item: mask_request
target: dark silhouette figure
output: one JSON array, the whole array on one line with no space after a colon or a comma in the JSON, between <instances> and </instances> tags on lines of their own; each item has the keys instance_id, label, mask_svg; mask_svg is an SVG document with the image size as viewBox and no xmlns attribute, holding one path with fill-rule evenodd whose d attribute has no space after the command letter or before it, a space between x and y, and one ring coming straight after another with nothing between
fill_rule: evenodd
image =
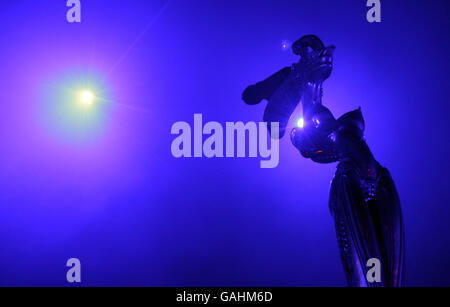
<instances>
[{"instance_id":1,"label":"dark silhouette figure","mask_svg":"<svg viewBox=\"0 0 450 307\"><path fill-rule=\"evenodd\" d=\"M380 165L373 156L364 138L365 123L360 109L347 113L337 120L333 115L322 103L323 83L332 74L334 46L326 47L319 38L313 35L307 35L293 44L293 52L301 57L299 63L283 69L266 80L249 87L243 92L243 100L248 104L255 105L266 99L268 103L263 120L269 123L280 122L280 138L285 134L288 122L297 105L302 102L304 117L304 128L296 127L291 132L291 141L304 157L319 163L330 163L339 162L331 187L329 207L334 218L339 248L345 272L349 286L373 287L380 286L394 287L402 285L405 235L400 202L396 188L388 170ZM381 261L381 280L377 282L368 281L367 274L371 268L367 266L369 260L375 258Z\"/></svg>"}]
</instances>

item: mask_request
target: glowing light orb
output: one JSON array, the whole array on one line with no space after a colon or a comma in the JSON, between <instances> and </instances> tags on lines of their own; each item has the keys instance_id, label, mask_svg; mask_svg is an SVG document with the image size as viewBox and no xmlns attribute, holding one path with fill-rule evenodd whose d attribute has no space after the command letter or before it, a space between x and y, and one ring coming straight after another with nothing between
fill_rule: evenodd
<instances>
[{"instance_id":1,"label":"glowing light orb","mask_svg":"<svg viewBox=\"0 0 450 307\"><path fill-rule=\"evenodd\" d=\"M298 119L297 123L297 127L302 129L303 127L304 129L305 123L304 118L299 118L301 119Z\"/></svg>"},{"instance_id":2,"label":"glowing light orb","mask_svg":"<svg viewBox=\"0 0 450 307\"><path fill-rule=\"evenodd\" d=\"M86 90L87 91L82 91L80 95L82 103L87 106L92 105L92 102L93 104L95 98L94 94L90 91Z\"/></svg>"},{"instance_id":3,"label":"glowing light orb","mask_svg":"<svg viewBox=\"0 0 450 307\"><path fill-rule=\"evenodd\" d=\"M39 98L38 110L39 120L48 135L66 144L83 145L95 144L106 132L109 125L113 109L113 97L111 89L108 85L108 81L104 75L95 72L91 69L72 70L64 71L57 75L50 77L43 82Z\"/></svg>"}]
</instances>

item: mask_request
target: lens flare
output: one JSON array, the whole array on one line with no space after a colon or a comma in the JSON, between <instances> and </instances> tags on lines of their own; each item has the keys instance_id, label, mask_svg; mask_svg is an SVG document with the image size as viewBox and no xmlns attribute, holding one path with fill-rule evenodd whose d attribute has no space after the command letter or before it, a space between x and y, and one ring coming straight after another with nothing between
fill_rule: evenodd
<instances>
[{"instance_id":1,"label":"lens flare","mask_svg":"<svg viewBox=\"0 0 450 307\"><path fill-rule=\"evenodd\" d=\"M305 125L305 123L304 118L299 118L301 119L298 119L297 123L297 127L303 129Z\"/></svg>"},{"instance_id":2,"label":"lens flare","mask_svg":"<svg viewBox=\"0 0 450 307\"><path fill-rule=\"evenodd\" d=\"M89 106L93 104L95 98L94 94L90 91L88 90L84 90L86 91L82 91L80 95L81 101L84 105Z\"/></svg>"},{"instance_id":3,"label":"lens flare","mask_svg":"<svg viewBox=\"0 0 450 307\"><path fill-rule=\"evenodd\" d=\"M95 73L91 70L78 70L65 72L48 80L42 88L38 112L40 121L45 131L51 136L64 143L79 145L97 143L104 134L110 121L114 103L111 90L105 78L102 74Z\"/></svg>"}]
</instances>

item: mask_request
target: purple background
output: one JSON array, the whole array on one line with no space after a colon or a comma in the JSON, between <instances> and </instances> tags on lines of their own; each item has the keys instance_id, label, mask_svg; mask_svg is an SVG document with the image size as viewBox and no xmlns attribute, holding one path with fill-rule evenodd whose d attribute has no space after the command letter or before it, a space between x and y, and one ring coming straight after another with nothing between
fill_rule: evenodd
<instances>
[{"instance_id":1,"label":"purple background","mask_svg":"<svg viewBox=\"0 0 450 307\"><path fill-rule=\"evenodd\" d=\"M0 285L67 285L65 261L74 256L81 260L83 285L244 286L344 286L345 280L339 257L332 219L328 211L328 192L335 165L320 166L303 159L286 137L280 144L280 166L266 171L259 168L259 159L174 159L170 152L172 124L178 121L193 122L193 113L202 113L205 121L261 121L264 105L249 107L240 100L241 90L297 60L290 52L281 50L282 40L292 41L306 34L318 34L325 43L337 45L334 73L325 85L324 102L338 116L361 105L367 122L367 139L377 159L392 172L401 197L407 230L407 285L448 285L450 281L450 193L448 178L450 172L448 115L450 111L448 78L449 68L449 4L447 0L382 1L382 24L369 24L366 19L365 1L308 1L264 0L192 1L174 0L164 7L164 0L140 1L82 1L82 24L67 24L65 1L14 1L0 2L0 137ZM39 94L45 81L67 70L93 70L106 78L114 98L113 109L102 127L102 134L94 141L74 142L57 134L39 116L45 102Z\"/></svg>"}]
</instances>

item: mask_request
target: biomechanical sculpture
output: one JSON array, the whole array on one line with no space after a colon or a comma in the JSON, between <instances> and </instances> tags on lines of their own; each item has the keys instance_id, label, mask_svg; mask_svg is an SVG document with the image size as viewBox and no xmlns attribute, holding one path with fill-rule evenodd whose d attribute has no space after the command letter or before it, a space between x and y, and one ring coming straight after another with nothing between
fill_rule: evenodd
<instances>
[{"instance_id":1,"label":"biomechanical sculpture","mask_svg":"<svg viewBox=\"0 0 450 307\"><path fill-rule=\"evenodd\" d=\"M388 170L382 167L374 158L364 138L365 123L360 109L347 113L337 120L333 115L322 103L322 84L332 74L334 46L326 47L319 38L313 35L307 35L293 44L293 52L301 57L299 63L283 69L266 80L247 88L243 94L243 100L248 104L258 104L264 99L269 100L264 116L264 122L280 122L280 138L285 134L288 122L298 104L302 102L305 123L303 128L296 127L291 132L290 136L293 144L300 152L302 156L318 163L328 163L339 162L335 176L332 182L329 203L331 212L334 218L339 247L347 281L350 286L401 286L403 272L405 235L400 203L396 188ZM369 283L366 277L368 269L367 262L373 258L380 260L382 269L381 282Z\"/></svg>"}]
</instances>

